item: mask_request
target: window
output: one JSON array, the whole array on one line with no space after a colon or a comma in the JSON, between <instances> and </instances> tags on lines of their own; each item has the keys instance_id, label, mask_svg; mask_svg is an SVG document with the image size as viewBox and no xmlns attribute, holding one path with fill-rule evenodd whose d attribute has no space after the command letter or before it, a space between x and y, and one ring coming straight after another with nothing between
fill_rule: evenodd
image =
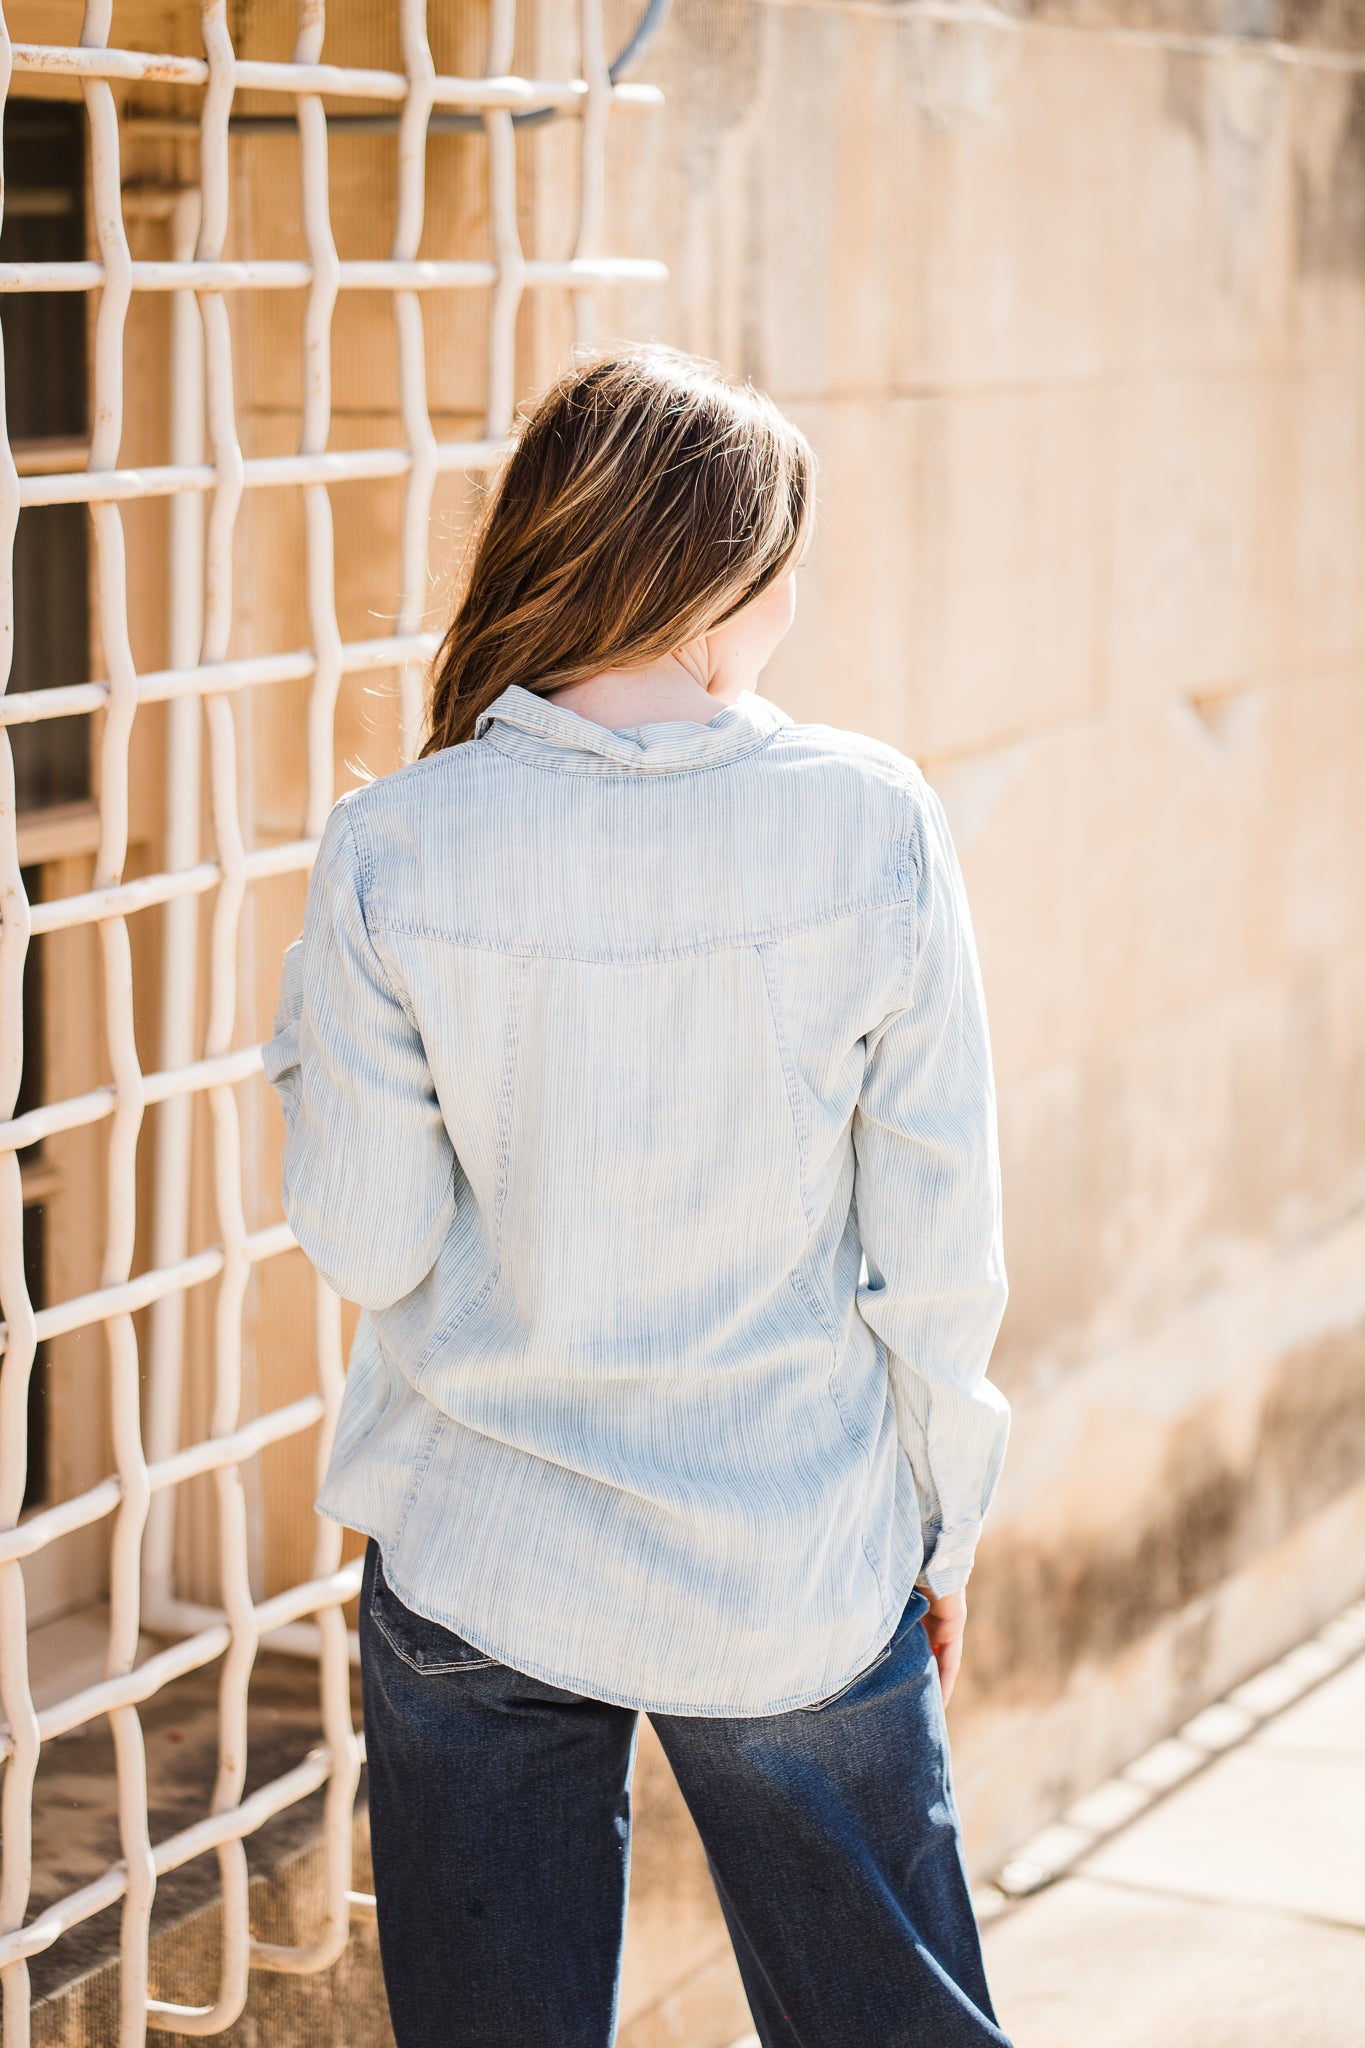
<instances>
[{"instance_id":1,"label":"window","mask_svg":"<svg viewBox=\"0 0 1365 2048\"><path fill-rule=\"evenodd\" d=\"M12 449L20 472L83 466L87 428L86 297L84 293L24 292L0 298L0 326L4 338L6 414ZM85 681L89 673L88 514L80 504L32 507L20 518L14 546L14 648L10 688L25 691ZM5 107L3 139L6 183L0 262L77 262L84 257L84 116L79 105L14 99ZM91 792L89 716L48 720L15 728L12 737L17 810L22 814L89 799ZM40 1142L27 1150L23 1165L25 1271L30 1297L38 1309L48 1302L45 1197L51 1177ZM42 947L33 947L25 962L23 998L25 1061L17 1114L43 1101L44 993ZM34 1360L28 1411L28 1464L23 1502L26 1511L47 1499L50 1422L46 1345L40 1344ZM31 902L42 894L41 868L24 872L25 891Z\"/></svg>"},{"instance_id":2,"label":"window","mask_svg":"<svg viewBox=\"0 0 1365 2048\"><path fill-rule=\"evenodd\" d=\"M20 473L84 467L87 451L86 298L85 292L22 292L0 296L5 362L5 398L10 441ZM14 655L10 689L24 691L82 682L90 675L88 514L81 504L31 507L20 518L14 553ZM80 106L49 101L11 100L4 113L5 193L0 262L77 262L85 256L84 191L84 113ZM89 798L91 791L89 717L51 719L14 729L13 737L17 806L22 811Z\"/></svg>"}]
</instances>

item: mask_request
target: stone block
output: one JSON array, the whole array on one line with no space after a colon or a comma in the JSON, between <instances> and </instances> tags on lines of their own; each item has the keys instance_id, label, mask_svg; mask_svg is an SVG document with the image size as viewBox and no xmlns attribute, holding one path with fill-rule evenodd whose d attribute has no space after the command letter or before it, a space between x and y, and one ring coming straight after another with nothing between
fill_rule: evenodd
<instances>
[{"instance_id":1,"label":"stone block","mask_svg":"<svg viewBox=\"0 0 1365 2048\"><path fill-rule=\"evenodd\" d=\"M974 22L874 21L829 10L786 9L773 26L758 127L763 305L759 373L790 394L867 386L889 358L896 387L919 390L1098 376L1108 371L1250 366L1279 353L1288 311L1291 199L1288 88L1284 71L1252 53L1209 58Z\"/></svg>"},{"instance_id":2,"label":"stone block","mask_svg":"<svg viewBox=\"0 0 1365 2048\"><path fill-rule=\"evenodd\" d=\"M716 172L731 172L729 201L752 214L746 242L752 268L731 287L754 296L750 322L753 373L783 399L808 402L817 397L884 394L898 382L897 294L892 283L916 261L915 214L906 206L907 138L918 117L905 98L912 51L892 19L825 8L784 9L771 18L749 108L738 128L753 172L747 180L733 177L735 151L712 155Z\"/></svg>"},{"instance_id":3,"label":"stone block","mask_svg":"<svg viewBox=\"0 0 1365 2048\"><path fill-rule=\"evenodd\" d=\"M1293 225L1296 259L1290 321L1291 345L1300 363L1358 365L1365 342L1365 258L1359 228L1365 189L1365 122L1362 118L1363 90L1359 75L1325 65L1294 66L1290 73L1291 152L1293 175Z\"/></svg>"},{"instance_id":4,"label":"stone block","mask_svg":"<svg viewBox=\"0 0 1365 2048\"><path fill-rule=\"evenodd\" d=\"M1287 396L1287 422L1290 439L1285 556L1280 572L1287 586L1289 649L1296 666L1314 668L1330 663L1359 662L1365 647L1365 578L1360 574L1365 548L1365 354L1350 361L1300 369Z\"/></svg>"},{"instance_id":5,"label":"stone block","mask_svg":"<svg viewBox=\"0 0 1365 2048\"><path fill-rule=\"evenodd\" d=\"M1365 717L1365 690L1354 670L1241 693L1214 727L1187 706L1173 704L1144 717L1060 729L976 758L933 765L963 863L985 972L999 1075L1007 1083L1090 1054L1100 1055L1205 1006L1265 989L1294 962L1296 1005L1311 1001L1305 976L1346 996L1349 963L1365 938L1365 818L1355 796Z\"/></svg>"},{"instance_id":6,"label":"stone block","mask_svg":"<svg viewBox=\"0 0 1365 2048\"><path fill-rule=\"evenodd\" d=\"M1101 376L1114 352L1116 273L1125 252L1140 134L1132 82L1135 58L1095 39L985 28L968 23L910 21L893 30L901 99L898 140L889 139L888 161L900 171L901 232L886 254L896 312L897 384L919 390L1081 380ZM1088 110L1084 122L1072 117L1077 104Z\"/></svg>"},{"instance_id":7,"label":"stone block","mask_svg":"<svg viewBox=\"0 0 1365 2048\"><path fill-rule=\"evenodd\" d=\"M611 240L663 250L673 276L649 325L704 349L737 345L739 366L792 402L837 394L914 390L1095 373L1107 358L1112 265L1135 137L1121 70L1112 53L1071 40L986 29L972 22L932 25L837 8L783 8L767 16L738 9L706 37L664 33L650 59L667 96L660 143L641 122L628 131L613 196ZM1082 127L1066 116L1077 95L1104 114ZM751 302L736 325L734 302L741 294Z\"/></svg>"},{"instance_id":8,"label":"stone block","mask_svg":"<svg viewBox=\"0 0 1365 2048\"><path fill-rule=\"evenodd\" d=\"M1285 573L1277 551L1281 494L1277 470L1280 392L1273 376L1254 373L1200 377L1174 375L1143 379L1114 389L1108 584L1105 600L1105 664L1109 699L1120 706L1177 693L1214 693L1273 673L1284 635L1281 612Z\"/></svg>"},{"instance_id":9,"label":"stone block","mask_svg":"<svg viewBox=\"0 0 1365 2048\"><path fill-rule=\"evenodd\" d=\"M1325 1760L1337 1759L1343 1767L1365 1764L1365 1658L1360 1656L1270 1720L1255 1736L1256 1750L1288 1750L1298 1753L1310 1752Z\"/></svg>"},{"instance_id":10,"label":"stone block","mask_svg":"<svg viewBox=\"0 0 1365 2048\"><path fill-rule=\"evenodd\" d=\"M746 240L757 304L745 366L788 399L890 388L914 392L1097 375L1110 353L1114 279L1137 140L1126 58L1095 43L961 22L925 22L855 10L782 8L746 70L733 66L718 99L733 103L740 76L746 89L729 125L747 136L746 177L732 178L731 205L754 216ZM695 166L683 200L695 221L713 204L713 180L734 162L682 140ZM664 81L682 124L714 51L697 48L675 57L677 76ZM1079 99L1091 112L1083 125L1068 116Z\"/></svg>"},{"instance_id":11,"label":"stone block","mask_svg":"<svg viewBox=\"0 0 1365 2048\"><path fill-rule=\"evenodd\" d=\"M913 751L930 763L1086 714L1094 701L1102 575L1107 423L1103 397L1087 388L962 394L922 401L914 408L913 522L904 540L914 587L911 678Z\"/></svg>"},{"instance_id":12,"label":"stone block","mask_svg":"<svg viewBox=\"0 0 1365 2048\"><path fill-rule=\"evenodd\" d=\"M1124 1767L1123 1778L1148 1794L1167 1792L1206 1762L1205 1754L1193 1743L1177 1737L1168 1737L1159 1741Z\"/></svg>"},{"instance_id":13,"label":"stone block","mask_svg":"<svg viewBox=\"0 0 1365 2048\"><path fill-rule=\"evenodd\" d=\"M1319 1128L1350 1091L1355 1054L1345 1045L1338 1060L1325 1065L1323 1035L1306 1030L1289 995L1272 990L1259 997L1195 1011L1108 1053L1041 1072L1001 1091L1000 1124L1011 1298L996 1357L1013 1372L1041 1359L1067 1361L1148 1322L1237 1264L1239 1248L1262 1241L1280 1225L1291 1187L1304 1210L1323 1211L1352 1184L1350 1151L1334 1146L1331 1160L1304 1158L1281 1093L1292 1070L1296 1103L1314 1107L1313 1128Z\"/></svg>"},{"instance_id":14,"label":"stone block","mask_svg":"<svg viewBox=\"0 0 1365 2048\"><path fill-rule=\"evenodd\" d=\"M820 519L815 550L801 576L799 622L769 670L768 691L796 715L870 730L928 763L1085 713L1093 691L1104 453L1102 406L1089 391L983 394L875 403L854 398L793 407L820 460Z\"/></svg>"},{"instance_id":15,"label":"stone block","mask_svg":"<svg viewBox=\"0 0 1365 2048\"><path fill-rule=\"evenodd\" d=\"M1239 989L1264 969L1269 951L1264 928L1273 855L1263 828L1267 722L1261 697L1252 693L1225 739L1216 741L1189 707L1170 706L1139 716L1072 723L974 758L933 764L932 777L947 810L966 878L983 966L999 1077L1004 1085L1093 1053L1112 1051L1136 1034Z\"/></svg>"},{"instance_id":16,"label":"stone block","mask_svg":"<svg viewBox=\"0 0 1365 2048\"><path fill-rule=\"evenodd\" d=\"M1272 858L1266 869L1267 950L1283 972L1300 977L1323 963L1336 960L1365 941L1365 807L1360 803L1361 764L1365 757L1365 661L1334 670L1303 674L1268 699L1266 839Z\"/></svg>"},{"instance_id":17,"label":"stone block","mask_svg":"<svg viewBox=\"0 0 1365 2048\"><path fill-rule=\"evenodd\" d=\"M1327 1643L1309 1639L1238 1687L1227 1697L1233 1706L1250 1710L1260 1721L1279 1714L1340 1668L1344 1658Z\"/></svg>"},{"instance_id":18,"label":"stone block","mask_svg":"<svg viewBox=\"0 0 1365 2048\"><path fill-rule=\"evenodd\" d=\"M903 402L889 406L853 399L795 405L792 415L811 440L820 467L817 483L818 522L813 550L797 576L797 622L765 672L760 688L796 718L867 731L907 751L913 740L912 680L915 615L922 569L910 537L915 529L917 408Z\"/></svg>"},{"instance_id":19,"label":"stone block","mask_svg":"<svg viewBox=\"0 0 1365 2048\"><path fill-rule=\"evenodd\" d=\"M1213 53L1110 46L1132 141L1113 268L1112 363L1124 373L1245 368L1278 360L1286 331L1292 279L1289 70L1251 48Z\"/></svg>"}]
</instances>

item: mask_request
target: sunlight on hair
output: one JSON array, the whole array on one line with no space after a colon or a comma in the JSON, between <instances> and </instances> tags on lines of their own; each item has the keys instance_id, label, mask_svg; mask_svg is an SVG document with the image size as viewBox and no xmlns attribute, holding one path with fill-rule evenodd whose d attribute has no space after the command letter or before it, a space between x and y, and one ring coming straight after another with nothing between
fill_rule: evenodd
<instances>
[{"instance_id":1,"label":"sunlight on hair","mask_svg":"<svg viewBox=\"0 0 1365 2048\"><path fill-rule=\"evenodd\" d=\"M578 354L520 421L514 448L489 491L468 558L464 591L433 665L425 755L469 739L481 710L513 683L544 695L602 672L647 664L714 628L781 578L803 556L811 529L814 459L803 435L762 392L727 379L717 364L656 343Z\"/></svg>"}]
</instances>

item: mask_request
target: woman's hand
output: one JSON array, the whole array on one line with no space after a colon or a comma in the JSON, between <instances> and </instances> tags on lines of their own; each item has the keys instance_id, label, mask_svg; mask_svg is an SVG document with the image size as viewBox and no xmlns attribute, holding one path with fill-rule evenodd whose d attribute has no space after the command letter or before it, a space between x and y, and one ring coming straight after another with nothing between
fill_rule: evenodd
<instances>
[{"instance_id":1,"label":"woman's hand","mask_svg":"<svg viewBox=\"0 0 1365 2048\"><path fill-rule=\"evenodd\" d=\"M960 1590L937 1597L930 1595L930 1606L922 1620L938 1669L943 1701L946 1707L951 1695L961 1663L967 1615L966 1591Z\"/></svg>"}]
</instances>

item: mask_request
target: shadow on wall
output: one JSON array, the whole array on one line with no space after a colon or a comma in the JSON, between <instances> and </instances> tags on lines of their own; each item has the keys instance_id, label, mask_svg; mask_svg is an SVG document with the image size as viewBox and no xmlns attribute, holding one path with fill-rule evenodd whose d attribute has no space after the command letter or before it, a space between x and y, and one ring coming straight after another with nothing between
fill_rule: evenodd
<instances>
[{"instance_id":1,"label":"shadow on wall","mask_svg":"<svg viewBox=\"0 0 1365 2048\"><path fill-rule=\"evenodd\" d=\"M1121 1546L1110 1537L1053 1550L1011 1538L992 1546L988 1568L974 1578L972 1648L960 1682L962 1712L988 1700L994 1708L1035 1705L1055 1699L1078 1663L1105 1663L1147 1635L1160 1621L1214 1587L1357 1484L1365 1467L1365 1331L1365 1326L1332 1332L1282 1357L1271 1374L1248 1455L1233 1463L1218 1419L1194 1416L1173 1428L1151 1502L1161 1512ZM1200 1690L1200 1636L1195 1630L1182 1649L1189 1668L1180 1675L1195 1693Z\"/></svg>"}]
</instances>

